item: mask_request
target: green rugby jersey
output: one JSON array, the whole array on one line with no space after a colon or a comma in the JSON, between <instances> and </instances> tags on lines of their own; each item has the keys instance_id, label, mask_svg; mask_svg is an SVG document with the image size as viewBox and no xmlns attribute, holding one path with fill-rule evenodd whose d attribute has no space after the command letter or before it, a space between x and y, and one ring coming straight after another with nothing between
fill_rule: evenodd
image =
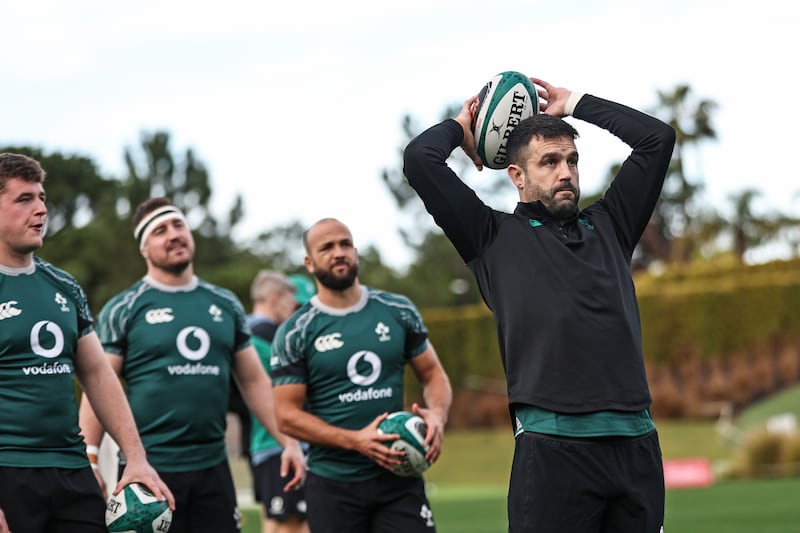
<instances>
[{"instance_id":1,"label":"green rugby jersey","mask_svg":"<svg viewBox=\"0 0 800 533\"><path fill-rule=\"evenodd\" d=\"M417 309L407 297L362 286L362 294L359 302L351 308L335 309L322 305L316 296L279 327L272 345L271 370L274 385L300 383L306 385L306 410L332 425L357 431L369 424L380 414L404 409L403 388L404 365L408 360L424 352L428 345L427 330ZM308 469L318 475L342 481L358 481L372 478L386 471L371 459L354 451L311 445L308 457Z\"/></svg>"},{"instance_id":2,"label":"green rugby jersey","mask_svg":"<svg viewBox=\"0 0 800 533\"><path fill-rule=\"evenodd\" d=\"M78 422L78 406L75 387L74 360L78 339L92 331L92 318L84 291L71 275L38 258L28 268L16 269L0 266L0 466L80 468L89 466Z\"/></svg>"},{"instance_id":3,"label":"green rugby jersey","mask_svg":"<svg viewBox=\"0 0 800 533\"><path fill-rule=\"evenodd\" d=\"M126 391L149 461L157 470L165 472L184 472L210 467L225 460L226 452L224 440L231 368L234 354L250 344L249 330L245 323L243 306L232 292L195 278L186 286L177 287L164 285L145 277L109 301L98 315L97 331L106 351L123 357L122 375Z\"/></svg>"}]
</instances>

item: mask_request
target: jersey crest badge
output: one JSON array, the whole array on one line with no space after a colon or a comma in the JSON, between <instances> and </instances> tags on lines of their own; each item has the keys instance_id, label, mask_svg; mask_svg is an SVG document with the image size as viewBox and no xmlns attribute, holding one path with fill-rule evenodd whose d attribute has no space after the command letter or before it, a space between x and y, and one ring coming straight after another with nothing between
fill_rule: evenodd
<instances>
[{"instance_id":1,"label":"jersey crest badge","mask_svg":"<svg viewBox=\"0 0 800 533\"><path fill-rule=\"evenodd\" d=\"M56 292L54 299L55 303L59 305L62 312L69 312L68 300L60 292Z\"/></svg>"},{"instance_id":2,"label":"jersey crest badge","mask_svg":"<svg viewBox=\"0 0 800 533\"><path fill-rule=\"evenodd\" d=\"M209 314L213 317L213 321L216 322L223 322L222 311L217 305L213 304L208 309Z\"/></svg>"},{"instance_id":3,"label":"jersey crest badge","mask_svg":"<svg viewBox=\"0 0 800 533\"><path fill-rule=\"evenodd\" d=\"M375 332L379 338L379 342L386 342L391 340L390 334L390 328L382 322L380 322L376 325Z\"/></svg>"}]
</instances>

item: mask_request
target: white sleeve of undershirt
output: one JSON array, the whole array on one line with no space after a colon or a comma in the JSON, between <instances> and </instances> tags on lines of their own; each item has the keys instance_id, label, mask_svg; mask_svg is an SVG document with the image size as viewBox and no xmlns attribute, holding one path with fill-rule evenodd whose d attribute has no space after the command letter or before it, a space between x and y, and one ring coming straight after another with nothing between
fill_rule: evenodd
<instances>
[{"instance_id":1,"label":"white sleeve of undershirt","mask_svg":"<svg viewBox=\"0 0 800 533\"><path fill-rule=\"evenodd\" d=\"M572 116L576 106L585 93L572 91L565 105L565 111L566 115Z\"/></svg>"}]
</instances>

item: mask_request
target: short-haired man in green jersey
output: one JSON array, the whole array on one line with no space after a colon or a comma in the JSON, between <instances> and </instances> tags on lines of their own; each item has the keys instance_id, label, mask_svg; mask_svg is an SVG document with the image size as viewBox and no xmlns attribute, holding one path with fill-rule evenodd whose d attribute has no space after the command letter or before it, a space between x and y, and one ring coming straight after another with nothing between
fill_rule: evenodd
<instances>
[{"instance_id":1,"label":"short-haired man in green jersey","mask_svg":"<svg viewBox=\"0 0 800 533\"><path fill-rule=\"evenodd\" d=\"M126 391L146 450L153 465L175 494L176 508L170 533L235 533L241 530L240 515L225 446L225 430L230 381L233 375L249 408L281 443L284 474L291 469L295 474L287 485L289 490L303 483L305 472L305 459L298 441L279 432L275 417L271 383L251 342L241 303L232 292L199 279L193 272L194 241L184 214L166 198L151 198L138 207L133 219L134 235L147 267L146 275L105 304L99 316L98 331L112 367L124 379ZM88 404L81 411L81 425L89 443L98 444L103 433ZM124 469L127 457L120 461Z\"/></svg>"},{"instance_id":2,"label":"short-haired man in green jersey","mask_svg":"<svg viewBox=\"0 0 800 533\"><path fill-rule=\"evenodd\" d=\"M79 382L87 397L98 405L97 415L129 459L129 467L113 490L115 494L130 482L142 482L161 500L166 499L174 509L173 495L148 462L128 403L117 378L107 362L96 333L85 293L72 275L33 255L43 245L47 216L44 185L45 173L38 162L22 154L1 153L0 160L0 506L0 532L58 533L105 533L105 500L96 483L78 423L78 404L75 392L75 379Z\"/></svg>"}]
</instances>

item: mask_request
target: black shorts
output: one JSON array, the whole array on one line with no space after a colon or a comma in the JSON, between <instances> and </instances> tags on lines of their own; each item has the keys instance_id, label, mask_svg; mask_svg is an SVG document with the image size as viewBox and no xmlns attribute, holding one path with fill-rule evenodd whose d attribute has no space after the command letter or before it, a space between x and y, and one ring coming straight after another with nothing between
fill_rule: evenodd
<instances>
[{"instance_id":1,"label":"black shorts","mask_svg":"<svg viewBox=\"0 0 800 533\"><path fill-rule=\"evenodd\" d=\"M308 520L311 531L315 533L339 533L345 531L349 533L432 533L436 531L432 512L424 490L424 480L420 477L401 477L387 471L374 478L359 482L341 482L317 476L309 472L306 481L306 495L309 507Z\"/></svg>"},{"instance_id":2,"label":"black shorts","mask_svg":"<svg viewBox=\"0 0 800 533\"><path fill-rule=\"evenodd\" d=\"M176 507L169 533L241 533L241 515L237 503L236 493L227 459L216 466L197 471L181 472L166 472L158 471L159 476L169 488L175 497ZM120 465L120 475L125 466Z\"/></svg>"},{"instance_id":3,"label":"black shorts","mask_svg":"<svg viewBox=\"0 0 800 533\"><path fill-rule=\"evenodd\" d=\"M657 433L654 431L641 437L567 438L524 432L517 436L512 466L508 500L509 532L565 533L616 532L659 533L663 525L665 493L662 458Z\"/></svg>"},{"instance_id":4,"label":"black shorts","mask_svg":"<svg viewBox=\"0 0 800 533\"><path fill-rule=\"evenodd\" d=\"M292 492L284 492L283 488L290 477L280 478L281 455L277 454L252 467L253 480L255 489L255 499L263 504L266 516L281 523L293 515L305 521L307 507L304 486Z\"/></svg>"},{"instance_id":5,"label":"black shorts","mask_svg":"<svg viewBox=\"0 0 800 533\"><path fill-rule=\"evenodd\" d=\"M50 533L108 533L105 524L105 510L106 504L92 469L88 467L79 469L51 468L28 468L0 467L0 505L12 532L25 532L32 531Z\"/></svg>"}]
</instances>

